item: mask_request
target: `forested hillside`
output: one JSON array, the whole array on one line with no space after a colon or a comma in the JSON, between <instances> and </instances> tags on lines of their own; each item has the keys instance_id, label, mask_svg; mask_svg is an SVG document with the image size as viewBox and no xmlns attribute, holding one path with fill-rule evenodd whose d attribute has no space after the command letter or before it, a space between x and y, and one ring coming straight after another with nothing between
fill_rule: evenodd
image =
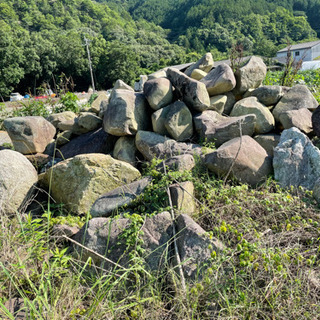
<instances>
[{"instance_id":1,"label":"forested hillside","mask_svg":"<svg viewBox=\"0 0 320 320\"><path fill-rule=\"evenodd\" d=\"M59 76L63 73L68 77L72 76L78 90L87 89L90 82L90 78L86 48L84 44L84 36L91 40L90 47L94 72L98 88L109 88L119 78L131 83L139 74L170 64L179 63L185 60L185 50L175 45L171 45L166 39L166 33L161 27L142 21L136 22L125 12L119 13L110 9L107 5L89 0L0 0L0 94L6 99L12 90L18 90L22 93L31 92L45 82L49 83L53 88L54 82L59 84Z\"/></svg>"},{"instance_id":2,"label":"forested hillside","mask_svg":"<svg viewBox=\"0 0 320 320\"><path fill-rule=\"evenodd\" d=\"M241 42L248 53L260 54L267 56L273 56L280 45L286 44L288 39L292 43L315 37L316 31L320 32L318 20L319 20L320 0L259 0L255 1L249 0L164 0L160 1L156 0L99 0L114 4L114 8L122 7L132 15L134 19L146 19L171 30L170 39L187 48L198 51L224 52L236 41Z\"/></svg>"}]
</instances>

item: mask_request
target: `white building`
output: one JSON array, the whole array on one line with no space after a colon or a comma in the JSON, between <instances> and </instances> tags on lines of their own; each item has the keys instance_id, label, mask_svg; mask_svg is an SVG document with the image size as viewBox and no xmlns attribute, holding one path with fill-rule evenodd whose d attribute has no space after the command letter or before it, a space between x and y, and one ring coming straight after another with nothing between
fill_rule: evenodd
<instances>
[{"instance_id":1,"label":"white building","mask_svg":"<svg viewBox=\"0 0 320 320\"><path fill-rule=\"evenodd\" d=\"M312 61L316 59L320 59L320 40L315 41L303 43L290 46L290 51L293 58L298 61L302 59L302 61ZM287 55L288 50L288 46L286 48L279 50L276 57L279 58L279 61L285 59Z\"/></svg>"}]
</instances>

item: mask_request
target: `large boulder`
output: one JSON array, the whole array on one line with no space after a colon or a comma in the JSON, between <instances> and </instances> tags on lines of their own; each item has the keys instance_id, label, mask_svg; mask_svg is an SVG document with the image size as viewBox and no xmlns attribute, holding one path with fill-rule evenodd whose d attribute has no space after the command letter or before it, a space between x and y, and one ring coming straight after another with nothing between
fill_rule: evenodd
<instances>
[{"instance_id":1,"label":"large boulder","mask_svg":"<svg viewBox=\"0 0 320 320\"><path fill-rule=\"evenodd\" d=\"M192 115L187 106L181 101L177 101L170 106L168 112L166 115L165 123L165 127L172 138L173 138L177 141L185 141L191 138L193 134L193 128Z\"/></svg>"},{"instance_id":2,"label":"large boulder","mask_svg":"<svg viewBox=\"0 0 320 320\"><path fill-rule=\"evenodd\" d=\"M24 154L40 153L44 151L46 147L51 141L55 135L56 131L55 127L48 121L42 117L38 116L28 116L26 117L21 117L9 118L4 121L4 126L9 135L15 149L17 151Z\"/></svg>"},{"instance_id":3,"label":"large boulder","mask_svg":"<svg viewBox=\"0 0 320 320\"><path fill-rule=\"evenodd\" d=\"M206 155L205 158L205 163L207 168L223 178L228 174L231 168L230 176L244 183L247 183L254 186L266 179L272 172L271 160L264 148L261 147L254 139L249 136L241 136L243 137L233 139L225 143L215 151Z\"/></svg>"},{"instance_id":4,"label":"large boulder","mask_svg":"<svg viewBox=\"0 0 320 320\"><path fill-rule=\"evenodd\" d=\"M269 109L260 103L256 97L250 97L239 100L234 106L230 114L231 117L247 115L248 114L256 114L255 131L256 134L260 134L267 133L274 129L275 121L273 116Z\"/></svg>"},{"instance_id":5,"label":"large boulder","mask_svg":"<svg viewBox=\"0 0 320 320\"><path fill-rule=\"evenodd\" d=\"M50 168L45 173L41 175L41 184L46 187L50 186L51 194L57 203L63 203L66 209L77 214L80 214L88 212L92 204L99 196L120 186L131 182L137 179L141 176L138 170L128 163L113 159L110 155L106 155L97 153L87 154L79 155L61 162Z\"/></svg>"},{"instance_id":6,"label":"large boulder","mask_svg":"<svg viewBox=\"0 0 320 320\"><path fill-rule=\"evenodd\" d=\"M210 100L205 84L198 81L190 78L183 73L176 69L172 68L168 68L167 72L167 76L175 88L178 95L186 104L189 107L196 111L201 112L209 108L210 104Z\"/></svg>"},{"instance_id":7,"label":"large boulder","mask_svg":"<svg viewBox=\"0 0 320 320\"><path fill-rule=\"evenodd\" d=\"M235 89L236 94L242 94L250 89L254 89L259 87L262 83L265 78L267 72L267 68L263 61L260 57L252 56L245 65L236 71L235 75L237 83Z\"/></svg>"},{"instance_id":8,"label":"large boulder","mask_svg":"<svg viewBox=\"0 0 320 320\"><path fill-rule=\"evenodd\" d=\"M296 128L290 128L282 132L280 141L278 145L274 150L274 156L273 163L275 179L278 180L282 187L288 187L292 186L297 187L301 186L310 190L312 190L316 182L320 177L320 152L318 148L313 145L309 138L298 129Z\"/></svg>"},{"instance_id":9,"label":"large boulder","mask_svg":"<svg viewBox=\"0 0 320 320\"><path fill-rule=\"evenodd\" d=\"M252 114L236 117L225 117L216 112L217 111L208 110L204 112L195 116L194 121L195 128L201 140L205 140L208 142L215 142L215 146L218 147L224 143L236 137L240 137L240 135L253 135L255 126L256 116Z\"/></svg>"},{"instance_id":10,"label":"large boulder","mask_svg":"<svg viewBox=\"0 0 320 320\"><path fill-rule=\"evenodd\" d=\"M204 83L210 96L218 95L223 94L227 92L232 90L235 86L236 84L236 80L233 72L231 68L226 64L224 63L219 65L215 68L210 71L200 82Z\"/></svg>"},{"instance_id":11,"label":"large boulder","mask_svg":"<svg viewBox=\"0 0 320 320\"><path fill-rule=\"evenodd\" d=\"M210 239L205 230L200 227L192 218L185 214L182 214L177 217L176 221L177 243L179 254L184 275L188 279L196 280L201 277L210 264L211 255L214 250L217 255L225 248L223 243L217 239Z\"/></svg>"},{"instance_id":12,"label":"large boulder","mask_svg":"<svg viewBox=\"0 0 320 320\"><path fill-rule=\"evenodd\" d=\"M157 79L149 80L145 83L143 91L146 98L148 102L152 109L157 110L164 107L168 105L172 102L173 96L172 84L171 83L168 79L164 78L159 78Z\"/></svg>"},{"instance_id":13,"label":"large boulder","mask_svg":"<svg viewBox=\"0 0 320 320\"><path fill-rule=\"evenodd\" d=\"M102 195L94 202L90 210L90 214L94 217L108 217L116 210L124 205L128 205L140 195L143 193L146 188L151 182L153 178L147 177L142 179L131 183L126 185L121 186Z\"/></svg>"},{"instance_id":14,"label":"large boulder","mask_svg":"<svg viewBox=\"0 0 320 320\"><path fill-rule=\"evenodd\" d=\"M150 161L155 157L161 159L167 159L177 155L186 154L194 154L201 155L201 147L197 144L178 142L153 132L143 131L139 131L136 136L136 146L146 160Z\"/></svg>"},{"instance_id":15,"label":"large boulder","mask_svg":"<svg viewBox=\"0 0 320 320\"><path fill-rule=\"evenodd\" d=\"M83 134L73 139L69 142L60 147L56 152L56 157L59 158L68 159L80 154L99 153L107 154L112 151L116 141L116 137L112 136L107 133L101 128L100 129Z\"/></svg>"},{"instance_id":16,"label":"large boulder","mask_svg":"<svg viewBox=\"0 0 320 320\"><path fill-rule=\"evenodd\" d=\"M311 132L313 130L312 127L312 113L306 108L301 108L303 109L294 110L290 110L280 113L279 118L280 123L281 123L284 128L284 129L288 129L292 127L296 127L297 128L301 131L307 134Z\"/></svg>"},{"instance_id":17,"label":"large boulder","mask_svg":"<svg viewBox=\"0 0 320 320\"><path fill-rule=\"evenodd\" d=\"M208 73L212 68L214 64L213 58L211 52L207 53L199 60L195 63L188 67L185 73L187 76L191 77L192 74L194 70L198 69L204 72Z\"/></svg>"},{"instance_id":18,"label":"large boulder","mask_svg":"<svg viewBox=\"0 0 320 320\"><path fill-rule=\"evenodd\" d=\"M133 223L131 219L127 218L120 218L116 219L106 218L92 218L74 237L75 241L81 243L87 250L82 247L73 246L74 251L73 254L78 256L82 261L86 261L90 256L95 264L107 270L114 269L120 272L129 267L130 261L130 251L135 250L135 246L128 247L126 243L127 240L125 236ZM145 261L144 267L151 271L157 272L161 272L168 260L168 254L172 240L172 222L170 214L167 211L152 217L141 218L141 232L136 235L142 240L141 245L143 251L141 258ZM109 260L107 261L100 256L104 256ZM136 263L133 260L131 263ZM99 256L94 254L96 252Z\"/></svg>"},{"instance_id":19,"label":"large boulder","mask_svg":"<svg viewBox=\"0 0 320 320\"><path fill-rule=\"evenodd\" d=\"M148 129L150 122L148 111L148 104L143 94L130 91L117 89L112 91L107 108L104 115L104 119L103 123L104 129L107 133L117 136L134 135L139 130L144 130Z\"/></svg>"},{"instance_id":20,"label":"large boulder","mask_svg":"<svg viewBox=\"0 0 320 320\"><path fill-rule=\"evenodd\" d=\"M297 110L305 108L309 108L312 109L317 107L318 103L308 88L304 85L296 85L292 88L287 92L286 92L278 103L273 110L274 118L278 121L280 121L280 114L287 111L292 110Z\"/></svg>"},{"instance_id":21,"label":"large boulder","mask_svg":"<svg viewBox=\"0 0 320 320\"><path fill-rule=\"evenodd\" d=\"M262 86L250 92L250 96L256 97L259 101L261 103L266 106L271 106L277 104L285 92L281 86L273 85L265 85L267 86Z\"/></svg>"},{"instance_id":22,"label":"large boulder","mask_svg":"<svg viewBox=\"0 0 320 320\"><path fill-rule=\"evenodd\" d=\"M0 153L0 213L11 214L15 213L19 210L24 208L32 194L35 186L38 180L37 172L30 162L22 155L16 151L8 150L1 150Z\"/></svg>"}]
</instances>

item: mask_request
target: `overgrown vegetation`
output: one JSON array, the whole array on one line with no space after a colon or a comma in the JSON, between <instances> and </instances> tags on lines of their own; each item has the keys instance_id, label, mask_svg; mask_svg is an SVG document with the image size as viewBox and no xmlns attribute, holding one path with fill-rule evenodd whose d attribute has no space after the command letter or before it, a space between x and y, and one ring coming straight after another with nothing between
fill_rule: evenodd
<instances>
[{"instance_id":1,"label":"overgrown vegetation","mask_svg":"<svg viewBox=\"0 0 320 320\"><path fill-rule=\"evenodd\" d=\"M319 209L310 192L301 189L282 190L271 178L257 189L253 189L246 185L233 182L226 184L205 170L200 163L190 172L169 171L166 176L157 169L158 161L153 161L144 173L153 176L153 185L132 205L132 227L124 235L132 265L125 271L116 268L112 273L102 272L89 258L84 264L66 252L66 243L49 236L52 226L58 222L68 222L73 225L85 224L89 216L80 219L64 218L60 207L56 213L47 210L40 218L20 213L13 217L1 215L0 248L1 259L0 268L0 309L4 318L13 319L13 315L5 312L4 303L10 298L21 297L32 319L265 319L316 319L320 313L319 293L320 249L320 220ZM167 210L166 188L170 183L192 181L195 186L198 210L193 217L211 236L222 241L227 246L223 252L212 251L210 264L204 277L196 281L188 281L185 293L181 291L179 276L169 267L161 277L144 269L140 256L139 235L145 216Z\"/></svg>"},{"instance_id":2,"label":"overgrown vegetation","mask_svg":"<svg viewBox=\"0 0 320 320\"><path fill-rule=\"evenodd\" d=\"M290 81L292 85L297 84L303 84L307 85L309 89L320 104L320 69L316 69L314 70L298 71L294 74L290 74ZM268 71L265 79L264 82L265 85L281 85L281 79L283 75L283 71Z\"/></svg>"}]
</instances>

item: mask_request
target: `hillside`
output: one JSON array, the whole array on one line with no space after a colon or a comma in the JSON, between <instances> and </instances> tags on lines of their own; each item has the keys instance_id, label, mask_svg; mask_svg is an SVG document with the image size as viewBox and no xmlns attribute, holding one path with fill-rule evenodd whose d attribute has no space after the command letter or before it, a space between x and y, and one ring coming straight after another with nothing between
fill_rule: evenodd
<instances>
[{"instance_id":1,"label":"hillside","mask_svg":"<svg viewBox=\"0 0 320 320\"><path fill-rule=\"evenodd\" d=\"M137 0L120 1L116 0L107 0L109 4L113 4L115 8L121 8L126 10L137 20L142 18L160 25L164 28L171 30L170 39L190 49L198 51L217 51L224 52L229 49L235 41L241 42L248 53L260 54L267 56L273 56L279 46L286 44L288 40L293 43L317 36L315 31L319 31L317 15L320 7L320 1L272 1L260 0L256 1L246 0L230 0L226 1L220 0L181 0L177 1L169 0L160 1L150 0L141 1Z\"/></svg>"},{"instance_id":2,"label":"hillside","mask_svg":"<svg viewBox=\"0 0 320 320\"><path fill-rule=\"evenodd\" d=\"M61 75L65 74L66 78L72 77L78 91L87 90L90 80L87 54L84 40L84 36L90 40L90 47L95 78L98 88L109 88L119 77L130 83L140 74L168 64L175 64L185 61L185 53L183 48L170 44L166 39L167 33L160 27L145 21L136 22L125 11L120 14L106 5L89 0L59 0L55 1L41 0L0 0L0 94L5 98L14 90L21 92L35 94L35 89L46 83L58 90Z\"/></svg>"}]
</instances>

